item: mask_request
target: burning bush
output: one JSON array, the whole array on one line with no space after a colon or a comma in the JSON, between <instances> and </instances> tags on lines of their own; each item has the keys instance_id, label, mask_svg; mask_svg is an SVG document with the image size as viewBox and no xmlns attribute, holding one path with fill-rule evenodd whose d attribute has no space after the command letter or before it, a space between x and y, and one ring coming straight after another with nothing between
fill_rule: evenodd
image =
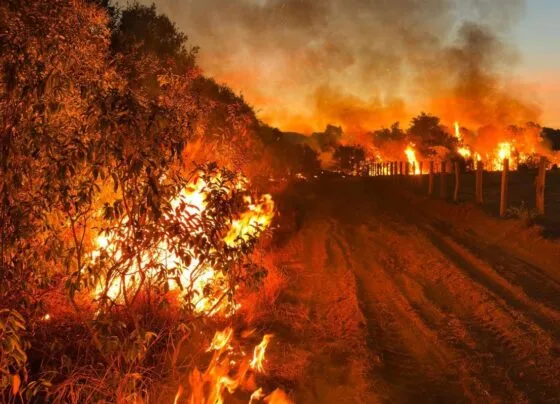
<instances>
[{"instance_id":1,"label":"burning bush","mask_svg":"<svg viewBox=\"0 0 560 404\"><path fill-rule=\"evenodd\" d=\"M250 258L260 234L268 227L274 211L270 196L252 194L249 181L237 172L208 163L194 169L186 163L186 145L193 139L207 139L208 146L216 143L208 134L208 128L222 128L226 137L249 127L252 110L230 93L218 97L214 86L201 90L203 78L195 63L195 53L165 17L157 15L153 9L135 5L110 21L106 12L89 2L64 0L23 2L12 0L0 4L0 53L1 68L0 95L1 125L5 130L0 142L0 289L2 350L0 354L0 400L71 402L105 401L140 402L173 398L180 379L195 367L208 338L236 310L235 293L241 286L255 287L266 272ZM155 386L165 380L171 391L158 391ZM234 105L245 105L241 119ZM241 165L227 160L230 169ZM222 162L232 157L222 153Z\"/></svg>"}]
</instances>

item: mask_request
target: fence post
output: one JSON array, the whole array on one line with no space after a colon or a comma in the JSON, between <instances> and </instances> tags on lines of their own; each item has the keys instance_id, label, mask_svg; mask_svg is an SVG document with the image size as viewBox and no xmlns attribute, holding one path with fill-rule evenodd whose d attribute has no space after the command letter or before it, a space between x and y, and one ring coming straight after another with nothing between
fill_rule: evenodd
<instances>
[{"instance_id":1,"label":"fence post","mask_svg":"<svg viewBox=\"0 0 560 404\"><path fill-rule=\"evenodd\" d=\"M547 164L546 159L543 155L540 160L539 169L536 184L536 209L540 215L545 215L545 191L546 169Z\"/></svg>"},{"instance_id":2,"label":"fence post","mask_svg":"<svg viewBox=\"0 0 560 404\"><path fill-rule=\"evenodd\" d=\"M429 197L430 196L433 196L434 175L434 161L430 161L429 170L428 192Z\"/></svg>"},{"instance_id":3,"label":"fence post","mask_svg":"<svg viewBox=\"0 0 560 404\"><path fill-rule=\"evenodd\" d=\"M476 174L476 203L478 204L482 204L483 202L483 171L484 167L482 161L477 161Z\"/></svg>"},{"instance_id":4,"label":"fence post","mask_svg":"<svg viewBox=\"0 0 560 404\"><path fill-rule=\"evenodd\" d=\"M501 183L501 187L500 210L500 217L505 217L507 213L508 201L508 185L509 163L509 159L503 159L503 167Z\"/></svg>"},{"instance_id":5,"label":"fence post","mask_svg":"<svg viewBox=\"0 0 560 404\"><path fill-rule=\"evenodd\" d=\"M447 175L446 170L446 162L445 160L441 162L440 183L440 194L441 198L446 199L447 195L446 179Z\"/></svg>"},{"instance_id":6,"label":"fence post","mask_svg":"<svg viewBox=\"0 0 560 404\"><path fill-rule=\"evenodd\" d=\"M454 165L455 171L455 181L454 198L454 202L458 202L459 198L460 184L461 173L460 166L460 162L457 160Z\"/></svg>"}]
</instances>

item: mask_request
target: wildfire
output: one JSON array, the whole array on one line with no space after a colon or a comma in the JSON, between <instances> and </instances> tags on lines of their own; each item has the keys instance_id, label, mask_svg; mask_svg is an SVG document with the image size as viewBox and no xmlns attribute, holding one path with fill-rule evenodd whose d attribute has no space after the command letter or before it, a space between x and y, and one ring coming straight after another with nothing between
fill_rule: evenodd
<instances>
[{"instance_id":1,"label":"wildfire","mask_svg":"<svg viewBox=\"0 0 560 404\"><path fill-rule=\"evenodd\" d=\"M496 155L493 161L493 166L494 170L498 170L499 171L503 169L503 163L505 159L511 160L512 154L514 150L512 143L508 142L502 142L498 144L495 155Z\"/></svg>"},{"instance_id":2,"label":"wildfire","mask_svg":"<svg viewBox=\"0 0 560 404\"><path fill-rule=\"evenodd\" d=\"M413 174L417 175L421 174L420 169L418 162L416 158L416 152L414 148L415 144L410 144L405 150L405 154L407 157L409 163L413 169L412 175Z\"/></svg>"},{"instance_id":3,"label":"wildfire","mask_svg":"<svg viewBox=\"0 0 560 404\"><path fill-rule=\"evenodd\" d=\"M170 247L174 240L164 241L149 251L144 251L139 262L132 263L124 275L101 280L97 285L94 292L97 298L104 294L114 301L123 301L125 290L134 290L141 286L140 274L143 270L144 282L154 280L159 276L155 263L166 268L168 273L177 275L170 276L167 281L169 290L178 292L184 296L188 295L196 313L204 312L211 315L225 310L227 303L220 304L222 296L226 293L228 286L224 275L209 264L204 263L197 255L194 249L189 249L191 259L187 266L174 252ZM269 226L274 214L274 203L270 195L265 195L255 201L249 196L244 197L245 210L232 222L223 239L228 246L233 247L240 245L251 237L256 237ZM201 178L197 178L185 187L176 198L171 201L171 205L175 212L182 210L193 223L202 223L207 206L208 186ZM96 261L103 253L119 261L124 255L116 246L115 236L100 234L95 241L96 249L91 256ZM244 191L247 185L247 180L241 177L236 183L237 190ZM204 230L201 224L193 233L203 234ZM216 291L208 294L208 289Z\"/></svg>"},{"instance_id":4,"label":"wildfire","mask_svg":"<svg viewBox=\"0 0 560 404\"><path fill-rule=\"evenodd\" d=\"M462 143L462 139L463 141L460 131L460 126L458 121L455 121L454 125L455 131L455 137L458 139L459 143Z\"/></svg>"},{"instance_id":5,"label":"wildfire","mask_svg":"<svg viewBox=\"0 0 560 404\"><path fill-rule=\"evenodd\" d=\"M256 370L259 372L264 373L263 363L265 355L266 348L272 336L271 334L266 334L263 338L261 343L255 347L254 351L253 358L250 364L251 368Z\"/></svg>"},{"instance_id":6,"label":"wildfire","mask_svg":"<svg viewBox=\"0 0 560 404\"><path fill-rule=\"evenodd\" d=\"M282 390L277 389L267 396L260 387L256 388L254 377L255 373L263 373L262 364L266 348L273 335L268 334L264 336L262 342L255 347L251 363L241 348L234 346L233 329L229 327L224 330L216 332L208 350L213 352L212 358L206 370L202 373L197 369L193 370L189 376L190 394L185 402L191 404L213 404L224 403L226 392L231 395L240 390L248 393L252 391L250 395L249 403L263 401L270 404L288 404L292 402ZM184 386L179 386L174 403L179 404L184 393Z\"/></svg>"}]
</instances>

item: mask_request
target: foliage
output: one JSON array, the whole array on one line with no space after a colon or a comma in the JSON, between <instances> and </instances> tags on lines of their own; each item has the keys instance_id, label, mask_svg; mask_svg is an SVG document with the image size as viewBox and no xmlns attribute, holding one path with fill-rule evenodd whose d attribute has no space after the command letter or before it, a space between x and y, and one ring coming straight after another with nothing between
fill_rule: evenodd
<instances>
[{"instance_id":1,"label":"foliage","mask_svg":"<svg viewBox=\"0 0 560 404\"><path fill-rule=\"evenodd\" d=\"M527 227L531 227L535 225L536 221L540 215L538 211L533 208L529 208L523 201L519 207L513 207L509 208L507 212L508 216L520 219Z\"/></svg>"},{"instance_id":2,"label":"foliage","mask_svg":"<svg viewBox=\"0 0 560 404\"><path fill-rule=\"evenodd\" d=\"M279 130L265 125L261 125L257 133L263 145L263 153L265 156L266 167L262 167L261 173L265 173L275 176L288 176L300 173L307 176L316 173L320 168L320 162L317 153L307 144L298 144L291 141Z\"/></svg>"},{"instance_id":3,"label":"foliage","mask_svg":"<svg viewBox=\"0 0 560 404\"><path fill-rule=\"evenodd\" d=\"M236 190L237 174L213 165L199 166L195 173L207 182L208 209L200 222L194 222L187 212L170 204L192 177L192 170L185 165L186 144L197 137L212 142L211 134L228 143L238 131L245 135L255 124L253 111L228 89L202 77L195 63L196 49L188 46L185 38L166 17L157 14L154 7L135 5L110 15L94 1L50 0L25 1L9 0L0 4L0 185L0 298L3 308L0 335L5 346L0 354L1 388L11 387L28 395L49 394L55 402L113 401L119 391L125 396L147 389L151 362L167 348L163 341L177 333L174 327L147 321L136 303L145 291L164 292L169 278L177 277L176 270L151 259L143 261L144 254L164 241L186 266L196 254L202 263L211 263L229 282L225 298L232 298L234 288L244 282L252 284L262 276L262 270L248 260L257 239L249 237L234 248L223 243L221 236L243 203L243 193ZM101 280L121 277L132 263L137 263L141 280L147 272L156 274L127 292L124 304L112 301L105 291L92 303L90 293ZM50 335L44 335L44 308L53 306L52 295L74 314L65 314L64 333L52 327ZM100 232L113 237L122 255L94 257L94 239ZM166 304L164 299L143 300L154 313ZM32 329L43 330L24 341L23 316ZM179 310L182 320L194 321L191 307L187 305ZM17 381L24 382L25 366L34 373L25 387L15 388ZM53 380L54 388L45 393L49 380Z\"/></svg>"},{"instance_id":4,"label":"foliage","mask_svg":"<svg viewBox=\"0 0 560 404\"><path fill-rule=\"evenodd\" d=\"M546 127L542 129L542 137L548 141L552 144L552 150L556 151L560 150L560 129L555 129Z\"/></svg>"},{"instance_id":5,"label":"foliage","mask_svg":"<svg viewBox=\"0 0 560 404\"><path fill-rule=\"evenodd\" d=\"M22 381L22 375L26 376L25 367L27 360L27 356L25 352L26 345L21 338L22 334L25 330L25 322L21 315L17 312L12 310L2 309L0 313L0 398L4 395L8 394L14 396L19 394Z\"/></svg>"},{"instance_id":6,"label":"foliage","mask_svg":"<svg viewBox=\"0 0 560 404\"><path fill-rule=\"evenodd\" d=\"M365 153L364 149L358 146L344 146L342 145L337 147L335 151L333 156L337 163L338 168L342 170L349 171L356 169L365 159Z\"/></svg>"},{"instance_id":7,"label":"foliage","mask_svg":"<svg viewBox=\"0 0 560 404\"><path fill-rule=\"evenodd\" d=\"M424 156L430 156L435 154L434 147L439 146L443 146L450 150L455 150L456 139L445 131L443 127L440 124L440 119L435 116L423 113L418 116L413 118L407 133L408 140L415 145L417 150Z\"/></svg>"},{"instance_id":8,"label":"foliage","mask_svg":"<svg viewBox=\"0 0 560 404\"><path fill-rule=\"evenodd\" d=\"M331 125L327 125L325 132L313 133L311 137L312 141L317 145L319 150L323 152L333 151L341 140L343 133L342 128Z\"/></svg>"},{"instance_id":9,"label":"foliage","mask_svg":"<svg viewBox=\"0 0 560 404\"><path fill-rule=\"evenodd\" d=\"M406 135L404 131L400 127L399 122L395 122L390 128L384 128L373 132L373 142L375 146L379 148L384 146L385 143L390 142L402 142L406 140Z\"/></svg>"}]
</instances>

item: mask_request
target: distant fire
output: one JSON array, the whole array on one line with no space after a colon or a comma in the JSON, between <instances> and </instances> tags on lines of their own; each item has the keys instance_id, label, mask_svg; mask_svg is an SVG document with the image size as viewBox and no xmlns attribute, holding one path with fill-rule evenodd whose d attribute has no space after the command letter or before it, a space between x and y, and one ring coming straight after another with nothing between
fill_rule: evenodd
<instances>
[{"instance_id":1,"label":"distant fire","mask_svg":"<svg viewBox=\"0 0 560 404\"><path fill-rule=\"evenodd\" d=\"M405 154L407 158L409 164L410 164L412 172L411 173L416 175L421 174L419 164L416 158L416 152L414 148L415 146L414 144L410 144L405 150Z\"/></svg>"}]
</instances>

